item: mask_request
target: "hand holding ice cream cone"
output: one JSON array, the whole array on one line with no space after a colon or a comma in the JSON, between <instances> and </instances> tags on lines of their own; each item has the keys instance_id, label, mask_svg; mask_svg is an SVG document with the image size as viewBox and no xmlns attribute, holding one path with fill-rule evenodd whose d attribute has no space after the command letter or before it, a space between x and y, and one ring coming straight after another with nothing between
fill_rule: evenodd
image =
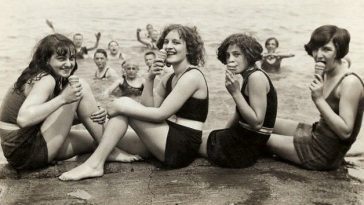
<instances>
[{"instance_id":1,"label":"hand holding ice cream cone","mask_svg":"<svg viewBox=\"0 0 364 205\"><path fill-rule=\"evenodd\" d=\"M325 63L323 62L316 62L315 67L315 74L317 74L321 76L323 76L323 75L325 68Z\"/></svg>"},{"instance_id":2,"label":"hand holding ice cream cone","mask_svg":"<svg viewBox=\"0 0 364 205\"><path fill-rule=\"evenodd\" d=\"M70 85L72 86L78 83L79 83L79 77L74 75L71 75L68 79Z\"/></svg>"}]
</instances>

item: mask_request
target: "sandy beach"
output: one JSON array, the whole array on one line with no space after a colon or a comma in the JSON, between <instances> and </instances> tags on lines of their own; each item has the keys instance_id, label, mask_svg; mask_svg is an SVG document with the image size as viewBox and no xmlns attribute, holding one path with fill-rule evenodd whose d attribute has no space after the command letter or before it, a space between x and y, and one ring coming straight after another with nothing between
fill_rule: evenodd
<instances>
[{"instance_id":1,"label":"sandy beach","mask_svg":"<svg viewBox=\"0 0 364 205\"><path fill-rule=\"evenodd\" d=\"M57 31L70 37L77 32L84 34L84 45L90 46L94 44L96 31L102 33L99 47L106 48L109 40L117 40L120 44L122 52L139 63L142 72L146 70L143 58L144 47L136 41L135 33L137 28L145 28L146 23L151 23L159 30L169 23L178 23L197 26L204 40L207 55L205 68L201 68L206 76L210 93L210 110L204 129L205 133L225 126L227 120L233 112L234 103L224 86L224 67L216 58L216 50L219 44L227 35L239 32L248 33L255 36L262 45L267 37L276 36L280 41L279 50L294 53L295 57L283 60L281 72L269 74L278 93L278 117L291 119L311 123L318 119L319 115L311 99L308 87L313 75L313 61L305 52L303 47L315 27L325 24L334 24L348 29L351 34L351 42L349 55L353 63L352 70L364 77L362 66L364 51L364 28L361 22L364 17L364 1L350 0L344 4L340 1L287 1L283 0L269 1L237 1L227 2L222 0L210 1L198 0L194 1L160 0L148 2L140 1L95 0L89 1L75 1L65 0L56 2L43 0L27 1L16 0L4 3L0 0L3 4L0 25L1 30L0 39L0 103L6 92L29 62L34 44L44 36L52 32L45 23L45 19L51 19ZM234 175L252 173L256 170L267 173L271 165L277 171L288 166L289 174L271 180L268 184L273 187L274 181L282 182L293 173L299 172L301 176L306 176L311 180L329 180L328 186L333 186L336 180L346 188L351 188L356 191L353 195L359 198L364 196L362 180L364 180L364 130L362 129L347 158L348 163L337 174L344 177L332 179L334 172L327 175L320 173L303 171L293 166L271 160L265 161L246 171L236 171ZM88 59L78 62L79 68L76 74L89 82L97 99L104 106L113 99L102 96L102 92L111 82L94 80L93 76L96 68L92 58L94 52L90 52ZM5 204L25 203L29 199L16 200L17 195L9 195L9 187L16 190L18 186L26 193L20 183L7 178L8 174L3 174L4 182L0 183L0 200L6 198ZM129 168L133 165L109 165L119 167L118 171L111 171L112 175L107 177L109 181L119 173L124 173L125 166ZM330 201L323 204L363 204L362 200L355 201ZM34 184L35 177L31 179L25 177L21 183L33 182L32 193L39 191ZM271 200L266 203L260 203L258 198L250 204L274 204L285 200ZM200 170L207 166L204 161L191 167ZM329 196L339 197L338 191L331 191L325 188ZM226 185L230 190L226 195L241 191L240 188L232 188ZM310 187L310 182L299 181L300 187ZM311 200L302 200L291 204L315 203ZM120 72L120 65L111 62L111 67ZM171 196L168 205L181 199ZM58 167L60 170L74 166L73 164ZM212 177L218 178L217 170L213 169ZM59 172L51 172L47 177L55 177ZM0 164L6 164L6 160L0 155ZM55 180L44 179L45 182L58 184ZM227 200L217 201L217 204L229 204ZM37 201L45 204L52 197ZM59 201L55 204L64 204L68 201ZM196 189L200 190L203 185L198 184ZM263 188L255 183L255 189ZM297 192L293 185L288 186ZM142 170L150 165L144 164ZM213 179L209 179L207 183L212 183ZM320 186L320 182L311 186ZM197 198L193 204L199 204ZM94 201L95 205L103 201ZM320 194L313 196L320 199ZM99 178L97 183L103 183ZM200 200L207 203L212 201ZM5 165L0 168L7 169ZM7 172L1 169L1 173ZM284 196L284 192L278 192ZM282 190L284 185L280 184ZM213 191L208 193L214 195Z\"/></svg>"}]
</instances>

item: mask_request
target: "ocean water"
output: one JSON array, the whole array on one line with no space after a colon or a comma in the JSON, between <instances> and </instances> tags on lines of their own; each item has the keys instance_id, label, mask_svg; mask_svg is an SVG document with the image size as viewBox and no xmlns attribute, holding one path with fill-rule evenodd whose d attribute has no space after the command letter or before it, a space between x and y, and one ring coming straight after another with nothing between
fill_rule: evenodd
<instances>
[{"instance_id":1,"label":"ocean water","mask_svg":"<svg viewBox=\"0 0 364 205\"><path fill-rule=\"evenodd\" d=\"M364 70L362 66L364 53L364 27L362 23L364 16L364 1L349 0L345 1L333 0L324 0L320 1L278 0L267 1L261 0L242 0L238 1L216 0L153 0L149 1L135 0L79 0L75 1L67 0L50 1L46 0L14 0L10 1L0 0L2 6L0 14L0 102L8 87L12 85L20 73L29 63L34 46L41 38L53 31L46 25L45 19L51 20L58 32L70 37L75 33L82 33L84 37L84 45L89 47L94 45L96 32L102 33L99 47L106 48L109 40L117 40L123 52L144 66L142 45L136 41L136 28L145 29L146 23L151 23L159 30L171 23L178 23L197 27L204 41L207 54L204 70L210 89L210 112L205 128L207 130L223 127L233 110L233 103L224 86L224 67L216 58L216 49L221 41L230 34L239 32L248 33L254 36L263 44L268 37L274 36L278 38L280 42L279 51L294 53L296 57L283 60L281 73L271 75L278 93L279 101L278 116L311 123L319 117L310 97L308 86L313 76L313 60L304 52L303 45L308 42L312 31L320 25L333 24L347 29L351 35L350 51L349 55L352 61L352 70L364 77ZM100 93L107 82L93 82L92 76L96 68L91 58L79 63L79 75L87 79L92 85L97 99L106 104L109 100L102 97ZM363 150L363 130L353 148L355 154L353 170L364 179Z\"/></svg>"}]
</instances>

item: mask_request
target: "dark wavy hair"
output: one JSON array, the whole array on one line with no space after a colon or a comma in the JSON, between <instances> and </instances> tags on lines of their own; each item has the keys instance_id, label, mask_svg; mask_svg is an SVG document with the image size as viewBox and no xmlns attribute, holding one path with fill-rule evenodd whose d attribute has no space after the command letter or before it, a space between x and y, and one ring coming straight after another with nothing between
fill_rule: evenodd
<instances>
[{"instance_id":1,"label":"dark wavy hair","mask_svg":"<svg viewBox=\"0 0 364 205\"><path fill-rule=\"evenodd\" d=\"M336 59L342 59L349 51L350 35L348 31L346 29L340 28L334 25L324 25L315 29L312 34L311 37L310 41L306 44L305 43L304 47L308 55L312 56L312 51L317 49L325 45L331 41L332 40L336 50Z\"/></svg>"},{"instance_id":2,"label":"dark wavy hair","mask_svg":"<svg viewBox=\"0 0 364 205\"><path fill-rule=\"evenodd\" d=\"M245 34L240 33L234 34L233 34L229 36L224 40L223 41L218 48L217 53L217 57L223 64L227 64L226 59L226 52L229 46L231 45L235 45L239 47L248 61L248 66L252 66L256 63L255 62L262 59L262 57L261 53L263 52L263 48L262 47L257 40L253 37Z\"/></svg>"},{"instance_id":3,"label":"dark wavy hair","mask_svg":"<svg viewBox=\"0 0 364 205\"><path fill-rule=\"evenodd\" d=\"M272 40L274 40L278 49L279 45L279 43L278 39L274 37L272 37L268 38L265 42L265 47L267 47L268 43Z\"/></svg>"},{"instance_id":4,"label":"dark wavy hair","mask_svg":"<svg viewBox=\"0 0 364 205\"><path fill-rule=\"evenodd\" d=\"M160 49L164 48L163 47L164 41L169 32L176 30L179 34L182 40L183 39L186 43L187 50L187 54L186 56L189 63L196 66L203 66L205 63L204 55L205 56L204 42L203 42L201 37L197 31L197 27L191 27L185 26L178 24L173 24L168 26L163 30L163 31L157 43L157 47Z\"/></svg>"},{"instance_id":5,"label":"dark wavy hair","mask_svg":"<svg viewBox=\"0 0 364 205\"><path fill-rule=\"evenodd\" d=\"M61 34L52 34L43 38L37 45L33 54L32 59L27 68L26 67L18 78L14 85L14 90L17 92L23 92L25 83L31 84L34 81L38 81L44 76L49 74L55 78L56 82L56 86L54 92L56 95L60 93L60 88L66 84L69 80L58 77L54 72L52 68L48 63L52 55L56 53L56 54L61 56L65 56L70 53L75 53L76 51L75 47L72 41L68 38ZM71 72L71 76L77 69L77 62L76 62L73 71Z\"/></svg>"}]
</instances>

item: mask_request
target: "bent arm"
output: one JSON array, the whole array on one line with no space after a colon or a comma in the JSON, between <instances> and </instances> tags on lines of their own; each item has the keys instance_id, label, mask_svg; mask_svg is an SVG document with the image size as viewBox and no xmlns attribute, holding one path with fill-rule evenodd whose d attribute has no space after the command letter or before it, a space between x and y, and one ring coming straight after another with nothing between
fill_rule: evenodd
<instances>
[{"instance_id":1,"label":"bent arm","mask_svg":"<svg viewBox=\"0 0 364 205\"><path fill-rule=\"evenodd\" d=\"M288 58L296 56L293 54L284 54L278 53L274 56L276 56L282 59L284 58Z\"/></svg>"},{"instance_id":2,"label":"bent arm","mask_svg":"<svg viewBox=\"0 0 364 205\"><path fill-rule=\"evenodd\" d=\"M136 36L138 41L143 44L149 47L150 46L151 46L150 42L143 40L140 36L140 30L137 30Z\"/></svg>"},{"instance_id":3,"label":"bent arm","mask_svg":"<svg viewBox=\"0 0 364 205\"><path fill-rule=\"evenodd\" d=\"M20 127L24 127L31 126L37 124L41 122L57 109L66 103L64 99L59 95L48 101L47 101L51 96L54 90L56 84L54 79L50 75L42 77L39 81L34 81L34 84L21 107L18 115L17 122Z\"/></svg>"},{"instance_id":4,"label":"bent arm","mask_svg":"<svg viewBox=\"0 0 364 205\"><path fill-rule=\"evenodd\" d=\"M115 82L106 89L105 92L107 95L111 95L111 94L117 87L123 83L123 79L120 80Z\"/></svg>"},{"instance_id":5,"label":"bent arm","mask_svg":"<svg viewBox=\"0 0 364 205\"><path fill-rule=\"evenodd\" d=\"M96 35L96 41L94 46L89 48L85 48L88 50L86 51L90 51L93 50L97 48L99 44L99 42L101 35L102 34L98 33Z\"/></svg>"},{"instance_id":6,"label":"bent arm","mask_svg":"<svg viewBox=\"0 0 364 205\"><path fill-rule=\"evenodd\" d=\"M336 114L331 108L324 98L319 98L315 103L315 104L322 116L325 120L331 129L343 140L344 140L350 137L352 133L354 125L357 112L363 112L358 109L359 104L363 91L363 87L356 77L348 76L343 80L340 91L339 114Z\"/></svg>"},{"instance_id":7,"label":"bent arm","mask_svg":"<svg viewBox=\"0 0 364 205\"><path fill-rule=\"evenodd\" d=\"M247 122L251 127L258 130L262 127L264 121L267 105L267 98L266 96L269 89L269 84L267 79L265 75L261 72L256 72L251 74L249 78L248 87L248 91L249 95L250 105L248 103L244 98L241 92L238 92L233 95L233 98L237 106L238 110L240 114Z\"/></svg>"},{"instance_id":8,"label":"bent arm","mask_svg":"<svg viewBox=\"0 0 364 205\"><path fill-rule=\"evenodd\" d=\"M146 107L128 98L123 98L122 102L117 103L118 108L116 108L118 113L124 115L140 120L155 122L161 122L167 119L178 111L182 106L193 94L198 88L202 77L190 73L194 72L189 72L184 75L178 82L174 89L172 91L165 99L162 103L160 107Z\"/></svg>"}]
</instances>

